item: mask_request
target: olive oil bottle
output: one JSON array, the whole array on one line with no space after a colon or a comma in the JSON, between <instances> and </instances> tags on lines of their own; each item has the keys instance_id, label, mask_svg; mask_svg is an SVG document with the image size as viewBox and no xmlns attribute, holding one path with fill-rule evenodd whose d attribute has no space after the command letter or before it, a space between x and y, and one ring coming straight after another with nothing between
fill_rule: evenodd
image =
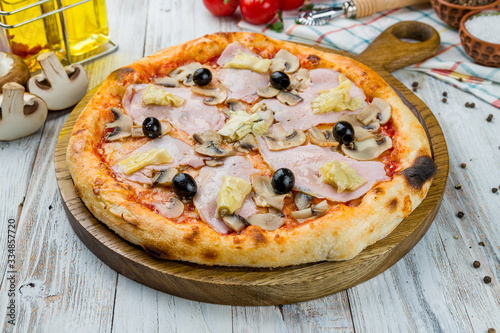
<instances>
[{"instance_id":1,"label":"olive oil bottle","mask_svg":"<svg viewBox=\"0 0 500 333\"><path fill-rule=\"evenodd\" d=\"M108 32L108 26L106 13L105 0L91 0L87 2L63 11L63 18L66 28L67 37L69 42L69 47L71 56L77 59L86 54L97 51L109 41ZM82 0L56 0L58 8L75 4Z\"/></svg>"},{"instance_id":2,"label":"olive oil bottle","mask_svg":"<svg viewBox=\"0 0 500 333\"><path fill-rule=\"evenodd\" d=\"M78 62L103 52L110 48L108 33L108 26L106 14L105 0L89 0L82 3L82 0L0 0L0 11L12 13L8 15L0 15L1 23L12 26L31 20L33 21L14 28L6 28L1 30L0 41L1 50L17 54L26 62L32 71L39 69L36 58L41 52L54 51L60 59L65 64ZM42 15L48 16L34 20ZM51 12L60 10L62 11L53 13ZM74 5L70 8L63 8Z\"/></svg>"},{"instance_id":3,"label":"olive oil bottle","mask_svg":"<svg viewBox=\"0 0 500 333\"><path fill-rule=\"evenodd\" d=\"M8 51L18 55L32 68L36 67L36 59L37 55L43 52L52 51L56 52L60 58L64 56L65 52L63 41L61 40L62 32L60 22L58 16L51 15L46 17L18 27L9 29L2 29L2 36L5 40L2 46L3 51ZM12 26L29 20L52 11L56 8L51 0L38 5L11 15L0 16L2 23ZM37 2L39 0L0 0L0 9L5 12L11 12L30 5Z\"/></svg>"}]
</instances>

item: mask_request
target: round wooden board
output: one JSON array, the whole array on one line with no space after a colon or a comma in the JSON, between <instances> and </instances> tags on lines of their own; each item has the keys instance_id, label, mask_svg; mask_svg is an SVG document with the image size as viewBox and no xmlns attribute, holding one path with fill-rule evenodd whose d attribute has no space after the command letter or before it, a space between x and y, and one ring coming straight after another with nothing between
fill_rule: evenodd
<instances>
[{"instance_id":1,"label":"round wooden board","mask_svg":"<svg viewBox=\"0 0 500 333\"><path fill-rule=\"evenodd\" d=\"M70 133L79 115L98 87L89 92L70 114L59 136L55 153L55 167L57 180L69 220L75 232L86 246L98 257L114 270L133 280L150 287L177 296L202 302L232 305L273 305L299 302L323 297L352 287L376 276L390 267L410 251L420 240L431 225L440 205L448 174L448 154L443 133L435 117L425 104L402 84L379 65L362 60L374 69L399 93L403 100L417 116L426 128L433 150L434 159L438 167L438 171L426 198L390 235L367 248L352 260L339 262L324 262L272 269L221 267L213 267L173 261L163 261L149 256L143 249L125 241L94 218L74 191L74 185L66 164L66 151Z\"/></svg>"}]
</instances>

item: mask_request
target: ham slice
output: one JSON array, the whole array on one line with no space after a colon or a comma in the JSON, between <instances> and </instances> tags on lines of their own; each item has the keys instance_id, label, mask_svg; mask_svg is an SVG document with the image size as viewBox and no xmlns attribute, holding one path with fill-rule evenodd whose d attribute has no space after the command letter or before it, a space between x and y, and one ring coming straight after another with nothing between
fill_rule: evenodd
<instances>
[{"instance_id":1,"label":"ham slice","mask_svg":"<svg viewBox=\"0 0 500 333\"><path fill-rule=\"evenodd\" d=\"M250 70L242 69L221 69L218 73L218 79L226 88L228 92L228 99L238 99L252 104L258 98L257 91L259 88L267 86L269 83L269 76L257 73ZM229 61L240 51L247 54L259 57L259 56L244 46L237 42L233 42L226 47L217 61L217 64L222 67L225 63Z\"/></svg>"},{"instance_id":2,"label":"ham slice","mask_svg":"<svg viewBox=\"0 0 500 333\"><path fill-rule=\"evenodd\" d=\"M295 189L312 195L321 198L325 198L333 201L344 202L361 197L378 181L383 181L391 179L386 174L383 163L374 161L358 161L347 157L339 153L333 152L328 148L309 144L310 145L301 146L280 151L270 151L264 139L259 138L258 143L260 151L265 162L274 170L281 168L288 168L294 173L295 179ZM345 191L339 194L334 187L323 182L320 174L319 169L325 163L334 160L346 163L357 171L367 182L354 191Z\"/></svg>"},{"instance_id":3,"label":"ham slice","mask_svg":"<svg viewBox=\"0 0 500 333\"><path fill-rule=\"evenodd\" d=\"M350 113L357 113L361 110L352 111L332 112L321 114L312 114L311 101L319 95L317 91L331 89L337 87L339 84L338 78L340 73L330 69L315 69L310 71L310 76L311 82L308 88L303 92L298 94L304 99L295 106L288 106L280 102L276 98L264 100L264 102L269 108L275 112L274 118L282 124L286 132L290 132L294 129L306 130L320 124L332 124L337 122L342 115ZM352 82L350 94L352 98L360 98L365 101L366 97L362 89L356 86Z\"/></svg>"},{"instance_id":4,"label":"ham slice","mask_svg":"<svg viewBox=\"0 0 500 333\"><path fill-rule=\"evenodd\" d=\"M124 156L111 167L117 176L130 181L151 185L152 183L151 175L154 170L164 170L171 167L175 167L187 165L197 168L202 166L205 164L202 156L196 153L192 147L182 141L167 135L150 141ZM134 153L139 153L151 150L154 148L165 148L173 159L172 163L168 163L159 165L149 165L129 175L123 173L119 162Z\"/></svg>"},{"instance_id":5,"label":"ham slice","mask_svg":"<svg viewBox=\"0 0 500 333\"><path fill-rule=\"evenodd\" d=\"M250 175L259 172L254 166L250 160L242 156L234 156L224 159L224 166L214 167L202 167L196 179L198 186L198 192L193 200L195 206L202 219L214 228L214 230L220 233L228 233L231 229L220 219L216 217L217 205L217 195L223 176L233 176L241 178L249 182ZM241 208L234 213L246 218L259 212L250 195L245 198Z\"/></svg>"},{"instance_id":6,"label":"ham slice","mask_svg":"<svg viewBox=\"0 0 500 333\"><path fill-rule=\"evenodd\" d=\"M250 103L254 102L259 97L257 94L257 90L268 85L269 83L269 76L257 73L250 70L242 69L221 69L218 74L219 81L226 87L228 94L228 99L238 99Z\"/></svg>"},{"instance_id":7,"label":"ham slice","mask_svg":"<svg viewBox=\"0 0 500 333\"><path fill-rule=\"evenodd\" d=\"M217 61L217 64L222 67L227 62L234 58L235 55L240 51L246 54L252 55L255 56L259 56L253 52L239 43L240 42L234 42L230 44L229 43L220 56Z\"/></svg>"},{"instance_id":8,"label":"ham slice","mask_svg":"<svg viewBox=\"0 0 500 333\"><path fill-rule=\"evenodd\" d=\"M184 104L178 107L154 105L145 105L142 100L142 96L147 86L146 84L130 85L123 98L123 106L128 115L131 117L136 125L141 125L145 118L150 117L154 117L160 120L166 120L172 124L176 129L181 130L191 135L206 130L218 130L225 124L225 117L223 113L219 112L216 106L204 105L203 100L205 97L192 93L190 89L182 87L178 88L169 88L158 86L162 89L184 99Z\"/></svg>"}]
</instances>

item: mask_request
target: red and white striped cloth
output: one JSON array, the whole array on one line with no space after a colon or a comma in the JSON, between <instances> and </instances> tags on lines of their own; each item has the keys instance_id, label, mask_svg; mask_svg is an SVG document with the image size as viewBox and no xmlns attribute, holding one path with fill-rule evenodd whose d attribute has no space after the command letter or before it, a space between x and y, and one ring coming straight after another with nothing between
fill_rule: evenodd
<instances>
[{"instance_id":1,"label":"red and white striped cloth","mask_svg":"<svg viewBox=\"0 0 500 333\"><path fill-rule=\"evenodd\" d=\"M299 11L287 11L283 13L284 25L284 32L278 33L268 29L265 25L261 26L252 25L244 21L239 22L238 26L242 29L263 33L273 38L320 45L346 51L355 55L360 53L384 30L395 23L403 21L418 21L431 25L439 32L441 39L441 46L436 56L425 61L406 68L406 69L424 72L472 94L499 108L500 108L500 69L483 66L475 63L466 54L460 42L458 31L450 28L439 19L429 4L392 10L375 14L369 17L358 19L337 18L322 26L309 26L301 25L294 23ZM325 1L313 0L312 3L319 5L340 5L342 1ZM500 27L489 27L500 31Z\"/></svg>"}]
</instances>

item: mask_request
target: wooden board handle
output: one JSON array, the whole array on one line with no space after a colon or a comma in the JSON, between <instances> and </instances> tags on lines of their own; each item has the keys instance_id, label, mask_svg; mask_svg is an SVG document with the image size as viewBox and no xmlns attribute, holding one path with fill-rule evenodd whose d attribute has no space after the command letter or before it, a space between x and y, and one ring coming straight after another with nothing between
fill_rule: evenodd
<instances>
[{"instance_id":1,"label":"wooden board handle","mask_svg":"<svg viewBox=\"0 0 500 333\"><path fill-rule=\"evenodd\" d=\"M401 68L421 62L434 55L435 55L440 45L440 37L438 32L432 27L426 24L415 21L402 21L391 26L381 33L359 56L359 57L382 65L387 71L391 72Z\"/></svg>"},{"instance_id":2,"label":"wooden board handle","mask_svg":"<svg viewBox=\"0 0 500 333\"><path fill-rule=\"evenodd\" d=\"M377 12L384 11L392 9L400 8L429 2L429 0L353 0L356 7L356 18L364 17L372 15Z\"/></svg>"}]
</instances>

